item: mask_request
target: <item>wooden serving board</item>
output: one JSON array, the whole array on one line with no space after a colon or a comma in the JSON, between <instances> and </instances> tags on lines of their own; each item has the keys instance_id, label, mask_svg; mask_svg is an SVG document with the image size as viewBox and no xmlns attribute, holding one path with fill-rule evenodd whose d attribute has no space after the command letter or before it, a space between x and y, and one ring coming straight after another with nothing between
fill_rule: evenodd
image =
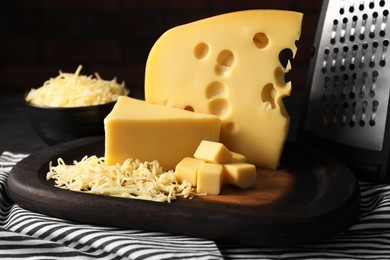
<instances>
[{"instance_id":1,"label":"wooden serving board","mask_svg":"<svg viewBox=\"0 0 390 260\"><path fill-rule=\"evenodd\" d=\"M9 195L12 200L27 209L52 216L77 222L165 232L206 238L225 243L232 243L250 246L283 247L317 242L330 237L344 230L354 223L359 210L360 199L357 181L348 168L321 151L289 145L285 147L281 166L278 170L258 169L258 178L256 187L246 190L225 186L220 195L201 196L190 199L179 198L171 203L164 203L112 197L75 192L54 187L54 182L45 180L50 161L56 162L57 158L62 157L68 164L87 155L103 156L104 152L104 137L92 137L54 146L29 156L15 166L10 173L8 180Z\"/></svg>"}]
</instances>

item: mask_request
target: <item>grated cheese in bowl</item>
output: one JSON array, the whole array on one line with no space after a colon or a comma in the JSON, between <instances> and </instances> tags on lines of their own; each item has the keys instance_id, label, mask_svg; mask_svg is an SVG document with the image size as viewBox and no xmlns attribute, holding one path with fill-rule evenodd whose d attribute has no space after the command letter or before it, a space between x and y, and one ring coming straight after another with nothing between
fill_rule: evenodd
<instances>
[{"instance_id":1,"label":"grated cheese in bowl","mask_svg":"<svg viewBox=\"0 0 390 260\"><path fill-rule=\"evenodd\" d=\"M139 160L128 159L122 164L110 165L106 165L103 157L94 156L86 156L79 161L74 161L72 165L67 165L62 158L58 158L57 162L57 166L53 166L51 161L49 167L49 171L46 176L47 180L54 179L56 187L67 189L74 191L113 196L125 198L141 199L162 202L170 202L178 196L182 196L186 198L191 198L195 194L193 188L189 182L184 181L180 184L176 181L176 177L174 171L164 171L157 161L147 162L142 162Z\"/></svg>"},{"instance_id":2,"label":"grated cheese in bowl","mask_svg":"<svg viewBox=\"0 0 390 260\"><path fill-rule=\"evenodd\" d=\"M26 97L26 101L36 105L55 107L73 107L90 106L104 104L111 102L116 101L120 95L128 95L129 91L125 87L123 81L121 84L117 83L116 78L109 81L101 79L100 75L95 72L95 79L91 74L90 76L80 75L82 67L80 64L75 73L64 73L60 70L58 77L48 79L40 88L30 90Z\"/></svg>"}]
</instances>

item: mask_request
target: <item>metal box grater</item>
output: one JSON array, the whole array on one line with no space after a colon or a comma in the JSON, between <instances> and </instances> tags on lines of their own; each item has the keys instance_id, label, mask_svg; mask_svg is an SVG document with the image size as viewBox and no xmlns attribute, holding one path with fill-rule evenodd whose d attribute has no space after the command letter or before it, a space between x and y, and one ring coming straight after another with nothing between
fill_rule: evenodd
<instances>
[{"instance_id":1,"label":"metal box grater","mask_svg":"<svg viewBox=\"0 0 390 260\"><path fill-rule=\"evenodd\" d=\"M390 180L389 160L390 156L389 128L390 64L389 58L390 50L390 31L388 27L390 0L324 0L316 34L308 81L308 90L304 124L304 131L305 141L315 142L343 159L350 168L358 174L371 180L386 182Z\"/></svg>"}]
</instances>

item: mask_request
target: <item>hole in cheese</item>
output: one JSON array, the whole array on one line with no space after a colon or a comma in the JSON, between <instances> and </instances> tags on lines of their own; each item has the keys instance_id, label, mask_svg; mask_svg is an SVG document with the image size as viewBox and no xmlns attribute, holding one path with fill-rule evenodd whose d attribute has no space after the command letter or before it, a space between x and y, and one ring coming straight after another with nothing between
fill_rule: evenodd
<instances>
[{"instance_id":1,"label":"hole in cheese","mask_svg":"<svg viewBox=\"0 0 390 260\"><path fill-rule=\"evenodd\" d=\"M184 107L184 111L185 110L189 111L194 112L194 108L191 106L188 105Z\"/></svg>"},{"instance_id":2,"label":"hole in cheese","mask_svg":"<svg viewBox=\"0 0 390 260\"><path fill-rule=\"evenodd\" d=\"M218 81L214 81L207 86L206 91L206 96L209 100L213 98L218 97L225 96L227 89L225 85L222 82Z\"/></svg>"},{"instance_id":3,"label":"hole in cheese","mask_svg":"<svg viewBox=\"0 0 390 260\"><path fill-rule=\"evenodd\" d=\"M222 117L228 114L229 108L230 107L229 103L226 99L222 98L213 98L209 103L209 113L217 116Z\"/></svg>"},{"instance_id":4,"label":"hole in cheese","mask_svg":"<svg viewBox=\"0 0 390 260\"><path fill-rule=\"evenodd\" d=\"M215 73L220 76L228 76L234 64L235 58L235 56L232 51L228 50L222 50L218 55L217 60L217 64L215 67Z\"/></svg>"},{"instance_id":5,"label":"hole in cheese","mask_svg":"<svg viewBox=\"0 0 390 260\"><path fill-rule=\"evenodd\" d=\"M276 91L272 83L267 83L263 88L261 95L261 99L263 103L264 103L268 102L271 106L272 109L275 109L276 107L274 97L275 99Z\"/></svg>"},{"instance_id":6,"label":"hole in cheese","mask_svg":"<svg viewBox=\"0 0 390 260\"><path fill-rule=\"evenodd\" d=\"M291 49L287 48L286 48L279 52L279 59L280 63L283 67L285 70L289 70L288 64L289 65L294 56L294 55Z\"/></svg>"},{"instance_id":7,"label":"hole in cheese","mask_svg":"<svg viewBox=\"0 0 390 260\"><path fill-rule=\"evenodd\" d=\"M198 44L197 44L194 50L194 54L197 59L202 59L206 57L209 52L209 47L206 43L202 42Z\"/></svg>"},{"instance_id":8,"label":"hole in cheese","mask_svg":"<svg viewBox=\"0 0 390 260\"><path fill-rule=\"evenodd\" d=\"M280 86L284 86L286 85L286 81L285 74L282 69L281 67L277 67L275 70L274 75L275 75L276 83Z\"/></svg>"},{"instance_id":9,"label":"hole in cheese","mask_svg":"<svg viewBox=\"0 0 390 260\"><path fill-rule=\"evenodd\" d=\"M268 45L269 41L269 40L265 33L259 32L255 34L253 38L253 42L257 48L262 49L266 47Z\"/></svg>"}]
</instances>

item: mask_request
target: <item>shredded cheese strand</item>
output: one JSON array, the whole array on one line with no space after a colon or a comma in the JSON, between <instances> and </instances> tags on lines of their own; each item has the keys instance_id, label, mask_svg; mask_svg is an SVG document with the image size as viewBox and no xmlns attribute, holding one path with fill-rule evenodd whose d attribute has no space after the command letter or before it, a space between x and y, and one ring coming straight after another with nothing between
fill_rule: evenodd
<instances>
[{"instance_id":1,"label":"shredded cheese strand","mask_svg":"<svg viewBox=\"0 0 390 260\"><path fill-rule=\"evenodd\" d=\"M53 166L51 161L49 165L49 171L46 176L47 180L54 179L56 187L82 192L127 198L140 199L163 202L170 202L180 196L187 198L192 198L195 193L193 188L189 182L184 181L180 184L177 183L174 171L164 171L157 161L147 162L142 162L139 160L127 159L123 164L109 165L105 165L104 158L95 156L85 156L79 161L74 161L72 165L67 165L62 158L57 158L57 166Z\"/></svg>"},{"instance_id":2,"label":"shredded cheese strand","mask_svg":"<svg viewBox=\"0 0 390 260\"><path fill-rule=\"evenodd\" d=\"M95 72L95 78L92 76L79 75L83 66L79 65L75 73L64 73L60 70L58 76L48 80L40 87L36 89L31 89L26 98L27 101L34 104L52 107L75 107L95 105L103 104L115 101L122 95L128 95L129 91L125 87L123 81L121 84L117 83L116 78L109 81L101 79L100 75Z\"/></svg>"}]
</instances>

